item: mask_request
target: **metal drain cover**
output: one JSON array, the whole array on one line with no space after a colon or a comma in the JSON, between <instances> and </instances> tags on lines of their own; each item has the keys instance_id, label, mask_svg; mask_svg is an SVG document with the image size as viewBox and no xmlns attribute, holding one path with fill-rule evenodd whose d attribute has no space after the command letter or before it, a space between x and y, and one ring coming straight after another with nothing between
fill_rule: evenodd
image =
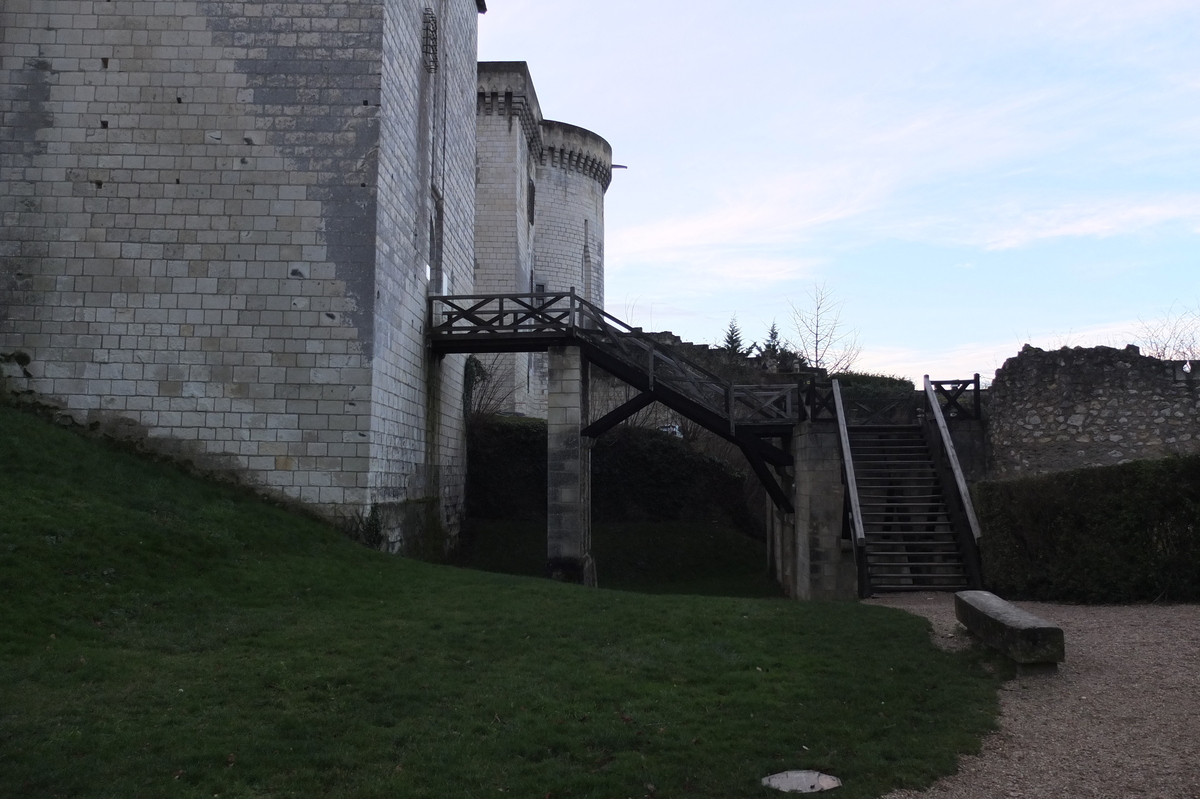
<instances>
[{"instance_id":1,"label":"metal drain cover","mask_svg":"<svg viewBox=\"0 0 1200 799\"><path fill-rule=\"evenodd\" d=\"M818 772L809 770L798 770L778 773L761 779L763 785L783 792L800 793L816 793L841 787L841 782L838 778Z\"/></svg>"}]
</instances>

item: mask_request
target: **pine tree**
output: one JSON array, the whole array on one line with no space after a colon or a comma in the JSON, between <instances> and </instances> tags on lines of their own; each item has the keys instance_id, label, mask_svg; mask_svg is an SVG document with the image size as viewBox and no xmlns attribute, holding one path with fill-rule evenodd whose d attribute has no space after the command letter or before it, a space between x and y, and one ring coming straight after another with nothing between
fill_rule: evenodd
<instances>
[{"instance_id":1,"label":"pine tree","mask_svg":"<svg viewBox=\"0 0 1200 799\"><path fill-rule=\"evenodd\" d=\"M752 342L749 346L743 346L742 334L735 315L731 319L727 328L721 348L731 355L741 357L751 355L757 347L756 343Z\"/></svg>"}]
</instances>

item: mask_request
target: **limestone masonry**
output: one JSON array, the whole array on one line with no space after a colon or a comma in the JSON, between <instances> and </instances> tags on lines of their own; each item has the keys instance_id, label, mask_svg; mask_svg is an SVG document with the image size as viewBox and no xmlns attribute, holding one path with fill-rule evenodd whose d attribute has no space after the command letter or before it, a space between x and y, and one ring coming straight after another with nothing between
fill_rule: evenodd
<instances>
[{"instance_id":1,"label":"limestone masonry","mask_svg":"<svg viewBox=\"0 0 1200 799\"><path fill-rule=\"evenodd\" d=\"M476 28L482 0L345 0L325 3L44 0L5 0L0 17L0 215L0 348L9 390L55 405L75 423L119 427L158 448L338 516L375 512L393 549L434 520L453 532L458 522L464 477L461 355L431 360L423 341L426 294L474 289Z\"/></svg>"},{"instance_id":2,"label":"limestone masonry","mask_svg":"<svg viewBox=\"0 0 1200 799\"><path fill-rule=\"evenodd\" d=\"M612 149L604 139L582 128L544 119L526 62L483 62L478 65L477 121L478 163L475 240L476 289L481 293L565 292L574 289L579 296L602 307L604 298L604 196L612 178ZM542 353L512 353L486 357L485 364L508 413L547 417L546 355Z\"/></svg>"}]
</instances>

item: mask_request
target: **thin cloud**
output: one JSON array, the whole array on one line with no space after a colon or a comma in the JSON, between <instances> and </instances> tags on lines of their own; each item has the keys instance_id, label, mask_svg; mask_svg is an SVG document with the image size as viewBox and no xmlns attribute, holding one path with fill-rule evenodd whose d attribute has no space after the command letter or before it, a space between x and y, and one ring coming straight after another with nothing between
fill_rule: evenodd
<instances>
[{"instance_id":1,"label":"thin cloud","mask_svg":"<svg viewBox=\"0 0 1200 799\"><path fill-rule=\"evenodd\" d=\"M1027 246L1038 241L1068 237L1082 237L1103 238L1139 232L1160 225L1180 223L1200 232L1200 194L1187 194L1150 199L1134 198L1109 200L1097 203L1072 203L1052 208L1010 211L997 224L982 231L971 242L990 250L1005 250Z\"/></svg>"},{"instance_id":2,"label":"thin cloud","mask_svg":"<svg viewBox=\"0 0 1200 799\"><path fill-rule=\"evenodd\" d=\"M856 366L859 370L905 376L919 384L924 374L928 374L934 379L961 379L979 373L986 384L992 380L995 372L1007 359L1015 356L1026 343L1047 351L1065 347L1124 346L1134 339L1135 321L1123 320L1067 330L1045 330L1020 334L1014 332L1003 339L969 342L948 348L926 349L893 346L867 347Z\"/></svg>"}]
</instances>

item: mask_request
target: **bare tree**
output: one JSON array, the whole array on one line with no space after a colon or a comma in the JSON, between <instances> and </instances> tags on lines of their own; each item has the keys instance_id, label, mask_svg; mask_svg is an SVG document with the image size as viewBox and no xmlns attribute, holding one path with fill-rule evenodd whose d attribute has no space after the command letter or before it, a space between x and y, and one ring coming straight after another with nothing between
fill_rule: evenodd
<instances>
[{"instance_id":1,"label":"bare tree","mask_svg":"<svg viewBox=\"0 0 1200 799\"><path fill-rule=\"evenodd\" d=\"M1135 340L1144 355L1165 360L1200 360L1200 308L1190 308L1184 307L1178 310L1173 304L1166 312L1151 320L1140 319L1133 333Z\"/></svg>"},{"instance_id":2,"label":"bare tree","mask_svg":"<svg viewBox=\"0 0 1200 799\"><path fill-rule=\"evenodd\" d=\"M824 369L831 374L845 372L852 368L862 351L856 330L846 328L841 319L842 303L834 298L833 291L824 283L813 285L809 293L809 303L802 308L792 303L793 323L798 339L792 346L802 356L809 366Z\"/></svg>"},{"instance_id":3,"label":"bare tree","mask_svg":"<svg viewBox=\"0 0 1200 799\"><path fill-rule=\"evenodd\" d=\"M502 371L499 367L501 359L500 355L491 355L481 359L471 354L466 363L464 379L464 410L466 415L478 418L497 415L502 412L515 393L512 385L501 382Z\"/></svg>"}]
</instances>

